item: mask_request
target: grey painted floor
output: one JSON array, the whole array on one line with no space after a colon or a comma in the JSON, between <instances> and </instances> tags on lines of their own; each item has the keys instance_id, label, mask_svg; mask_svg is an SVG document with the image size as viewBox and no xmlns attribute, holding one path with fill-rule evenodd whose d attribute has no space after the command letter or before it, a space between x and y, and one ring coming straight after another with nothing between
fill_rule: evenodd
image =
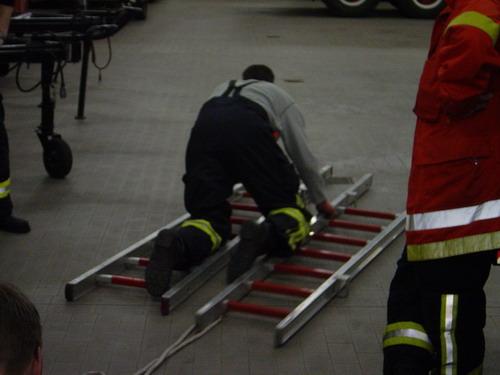
<instances>
[{"instance_id":1,"label":"grey painted floor","mask_svg":"<svg viewBox=\"0 0 500 375\"><path fill-rule=\"evenodd\" d=\"M405 19L389 8L380 10L367 19L330 18L322 3L298 0L158 0L151 4L149 20L129 25L113 39L113 61L99 84L95 68L89 78L86 121L75 121L79 66L67 66L68 99L57 101L56 128L71 145L75 158L73 172L64 180L48 179L41 162L41 148L33 130L39 123L39 93L24 94L16 90L13 75L0 80L5 101L11 145L13 196L17 214L30 220L34 231L24 236L0 234L0 278L15 283L35 301L43 318L45 373L51 375L72 375L95 369L111 374L130 374L151 360L193 323L193 313L224 286L224 274L220 273L167 318L160 315L158 306L141 290L101 289L72 304L64 301L64 283L183 214L182 194L183 155L189 131L201 104L216 84L225 79L237 78L244 67L252 63L267 63L276 71L277 83L290 92L304 110L311 145L323 163L332 163L337 175L358 177L369 172L375 174L375 182L361 206L386 211L403 211L414 121L411 109L433 22ZM348 296L334 300L284 347L274 350L272 338L275 321L232 314L200 340L172 358L160 373L177 374L252 374L371 375L382 374L381 335L384 327L387 292L403 242L401 237L351 284ZM498 374L500 339L500 272L493 270L487 288L488 300L486 375ZM37 80L39 69L34 66L22 75L26 87ZM106 60L106 44L98 43L98 62Z\"/></svg>"}]
</instances>

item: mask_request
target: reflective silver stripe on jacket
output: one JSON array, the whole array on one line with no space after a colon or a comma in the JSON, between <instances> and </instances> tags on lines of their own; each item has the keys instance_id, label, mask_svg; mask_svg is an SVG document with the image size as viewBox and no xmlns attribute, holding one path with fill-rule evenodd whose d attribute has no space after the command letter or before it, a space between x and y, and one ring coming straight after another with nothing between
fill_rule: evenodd
<instances>
[{"instance_id":1,"label":"reflective silver stripe on jacket","mask_svg":"<svg viewBox=\"0 0 500 375\"><path fill-rule=\"evenodd\" d=\"M407 230L412 231L438 229L446 228L471 224L476 221L489 219L500 218L500 200L492 200L475 206L430 212L426 213L420 213L411 215L407 215Z\"/></svg>"}]
</instances>

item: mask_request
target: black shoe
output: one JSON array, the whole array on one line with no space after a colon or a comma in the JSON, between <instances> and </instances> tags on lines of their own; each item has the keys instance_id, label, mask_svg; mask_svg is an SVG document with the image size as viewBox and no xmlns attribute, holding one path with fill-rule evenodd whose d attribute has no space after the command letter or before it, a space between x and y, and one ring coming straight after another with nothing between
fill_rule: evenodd
<instances>
[{"instance_id":1,"label":"black shoe","mask_svg":"<svg viewBox=\"0 0 500 375\"><path fill-rule=\"evenodd\" d=\"M231 256L227 270L226 280L229 284L251 268L256 258L266 252L266 244L268 241L270 230L267 223L258 224L251 221L244 223L239 233L240 239L238 246Z\"/></svg>"},{"instance_id":2,"label":"black shoe","mask_svg":"<svg viewBox=\"0 0 500 375\"><path fill-rule=\"evenodd\" d=\"M15 217L11 215L12 216L5 217L0 219L0 230L5 232L22 234L30 232L31 229L29 224L26 220L19 218Z\"/></svg>"},{"instance_id":3,"label":"black shoe","mask_svg":"<svg viewBox=\"0 0 500 375\"><path fill-rule=\"evenodd\" d=\"M172 271L181 258L183 250L182 240L177 236L174 230L169 229L160 231L156 239L155 238L154 248L148 265L145 271L145 277L146 287L150 295L154 297L159 297L165 293L170 287Z\"/></svg>"}]
</instances>

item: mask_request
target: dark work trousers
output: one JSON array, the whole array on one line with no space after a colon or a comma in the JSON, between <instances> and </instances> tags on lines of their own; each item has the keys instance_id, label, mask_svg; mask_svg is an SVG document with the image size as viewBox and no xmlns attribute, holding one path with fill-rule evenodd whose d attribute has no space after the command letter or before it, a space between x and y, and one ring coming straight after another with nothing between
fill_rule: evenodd
<instances>
[{"instance_id":1,"label":"dark work trousers","mask_svg":"<svg viewBox=\"0 0 500 375\"><path fill-rule=\"evenodd\" d=\"M9 159L9 150L8 139L6 130L4 122L5 116L1 93L0 93L0 184L5 181L9 180L10 176ZM10 194L0 199L0 218L3 217L10 216L12 213L12 204Z\"/></svg>"},{"instance_id":2,"label":"dark work trousers","mask_svg":"<svg viewBox=\"0 0 500 375\"><path fill-rule=\"evenodd\" d=\"M491 251L434 260L415 262L408 262L405 248L390 287L387 311L388 325L403 322L412 322L420 324L428 335L433 347L432 351L411 345L395 345L384 348L384 375L400 374L417 375L428 375L430 369L436 369L436 374L479 375L484 356L485 346L484 335L486 300L483 288L488 278L495 251ZM394 372L395 368L405 368L405 372ZM447 365L454 370L442 371Z\"/></svg>"},{"instance_id":3,"label":"dark work trousers","mask_svg":"<svg viewBox=\"0 0 500 375\"><path fill-rule=\"evenodd\" d=\"M267 115L261 107L245 98L238 97L219 97L211 99L202 107L189 139L186 156L186 173L183 178L185 185L185 206L192 219L200 219L209 221L224 243L231 234L230 214L231 208L228 199L232 194L234 184L241 182L254 199L261 212L266 215L273 209L287 207L298 208L296 198L299 186L299 178L295 170L273 137L271 127L267 119ZM190 263L195 264L199 263L214 251L208 236L194 227L184 227L178 232L185 245ZM288 217L283 217L276 227L279 232L285 232L289 227L297 225Z\"/></svg>"}]
</instances>

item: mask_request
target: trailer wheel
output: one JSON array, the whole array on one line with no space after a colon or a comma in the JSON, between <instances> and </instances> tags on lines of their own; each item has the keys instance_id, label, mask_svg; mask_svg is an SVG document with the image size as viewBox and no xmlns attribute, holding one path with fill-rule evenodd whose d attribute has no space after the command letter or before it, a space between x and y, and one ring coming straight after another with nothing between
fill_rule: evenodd
<instances>
[{"instance_id":1,"label":"trailer wheel","mask_svg":"<svg viewBox=\"0 0 500 375\"><path fill-rule=\"evenodd\" d=\"M394 2L396 6L405 16L413 18L435 18L444 7L446 2L443 0L398 0Z\"/></svg>"},{"instance_id":2,"label":"trailer wheel","mask_svg":"<svg viewBox=\"0 0 500 375\"><path fill-rule=\"evenodd\" d=\"M45 168L50 177L58 179L64 178L71 170L73 161L71 149L65 141L59 137L55 137L47 141L43 151L43 160Z\"/></svg>"},{"instance_id":3,"label":"trailer wheel","mask_svg":"<svg viewBox=\"0 0 500 375\"><path fill-rule=\"evenodd\" d=\"M323 0L329 9L336 15L344 17L359 17L366 16L377 4L379 0Z\"/></svg>"}]
</instances>

